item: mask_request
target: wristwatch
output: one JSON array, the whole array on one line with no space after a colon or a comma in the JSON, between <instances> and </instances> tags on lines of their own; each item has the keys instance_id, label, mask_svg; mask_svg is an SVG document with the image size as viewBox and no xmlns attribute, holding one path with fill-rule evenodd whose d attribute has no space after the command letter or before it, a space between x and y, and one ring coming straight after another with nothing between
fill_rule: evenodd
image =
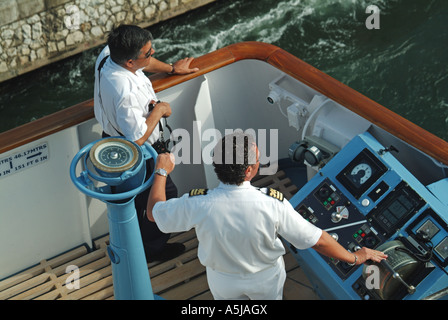
<instances>
[{"instance_id":1,"label":"wristwatch","mask_svg":"<svg viewBox=\"0 0 448 320\"><path fill-rule=\"evenodd\" d=\"M166 170L162 168L158 168L160 169L156 169L154 172L154 173L162 176L167 177L167 175L168 175Z\"/></svg>"}]
</instances>

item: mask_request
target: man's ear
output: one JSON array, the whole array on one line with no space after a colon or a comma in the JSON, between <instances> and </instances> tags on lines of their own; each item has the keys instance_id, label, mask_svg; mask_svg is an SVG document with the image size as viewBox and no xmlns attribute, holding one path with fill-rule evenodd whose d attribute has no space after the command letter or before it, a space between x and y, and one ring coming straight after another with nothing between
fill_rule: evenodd
<instances>
[{"instance_id":1,"label":"man's ear","mask_svg":"<svg viewBox=\"0 0 448 320\"><path fill-rule=\"evenodd\" d=\"M246 168L245 173L245 180L249 180L251 179L253 174L253 170L255 170L252 165L250 165Z\"/></svg>"},{"instance_id":2,"label":"man's ear","mask_svg":"<svg viewBox=\"0 0 448 320\"><path fill-rule=\"evenodd\" d=\"M134 64L134 61L131 59L130 59L125 62L125 66L128 68L133 68Z\"/></svg>"}]
</instances>

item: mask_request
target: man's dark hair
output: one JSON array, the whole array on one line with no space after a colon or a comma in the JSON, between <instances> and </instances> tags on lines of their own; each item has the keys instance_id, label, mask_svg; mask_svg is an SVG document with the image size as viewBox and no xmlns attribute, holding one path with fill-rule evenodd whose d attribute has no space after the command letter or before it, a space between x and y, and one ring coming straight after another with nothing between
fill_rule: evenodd
<instances>
[{"instance_id":1,"label":"man's dark hair","mask_svg":"<svg viewBox=\"0 0 448 320\"><path fill-rule=\"evenodd\" d=\"M147 30L134 25L120 25L120 26L112 30L108 37L108 41L107 43L110 49L110 55L112 60L116 63L121 65L130 59L136 60L141 53L140 51L142 47L146 45L148 42L153 40L151 32Z\"/></svg>"},{"instance_id":2,"label":"man's dark hair","mask_svg":"<svg viewBox=\"0 0 448 320\"><path fill-rule=\"evenodd\" d=\"M240 132L234 132L233 134L227 135L220 140L214 148L213 161L214 170L219 180L224 183L229 184L239 185L243 183L245 176L245 172L248 167L256 163L255 141L251 135Z\"/></svg>"}]
</instances>

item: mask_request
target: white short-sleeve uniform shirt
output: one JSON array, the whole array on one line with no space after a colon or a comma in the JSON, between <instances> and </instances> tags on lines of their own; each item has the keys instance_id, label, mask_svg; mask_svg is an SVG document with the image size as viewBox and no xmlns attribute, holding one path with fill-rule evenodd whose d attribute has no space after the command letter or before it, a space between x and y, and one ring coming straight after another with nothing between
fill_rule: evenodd
<instances>
[{"instance_id":1,"label":"white short-sleeve uniform shirt","mask_svg":"<svg viewBox=\"0 0 448 320\"><path fill-rule=\"evenodd\" d=\"M105 62L99 74L98 66L105 56L110 55L110 51L107 45L99 55L96 62L95 69L94 108L95 116L105 132L111 136L116 136L122 134L131 141L135 141L141 138L147 130L146 119L150 113L148 107L149 103L153 100L158 101L151 82L142 70L137 70L135 74L112 61L110 57ZM152 144L159 138L159 131L157 126L147 141Z\"/></svg>"},{"instance_id":2,"label":"white short-sleeve uniform shirt","mask_svg":"<svg viewBox=\"0 0 448 320\"><path fill-rule=\"evenodd\" d=\"M252 186L247 180L241 186L221 184L216 188L208 191L206 195L191 196L187 193L180 198L156 203L153 210L154 219L162 232L176 232L187 231L194 227L199 241L198 258L203 265L217 271L232 274L246 274L255 273L275 266L278 259L286 252L278 234L299 249L310 248L316 244L323 231L311 224L295 211L287 199L281 201Z\"/></svg>"}]
</instances>

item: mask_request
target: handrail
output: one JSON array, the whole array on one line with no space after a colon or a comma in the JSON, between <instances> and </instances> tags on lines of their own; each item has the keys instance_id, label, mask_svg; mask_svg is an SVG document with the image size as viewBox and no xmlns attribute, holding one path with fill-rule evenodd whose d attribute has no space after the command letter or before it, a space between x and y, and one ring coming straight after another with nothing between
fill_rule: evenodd
<instances>
[{"instance_id":1,"label":"handrail","mask_svg":"<svg viewBox=\"0 0 448 320\"><path fill-rule=\"evenodd\" d=\"M448 143L402 117L351 88L347 86L282 49L273 45L259 42L240 42L196 58L191 66L201 68L198 72L187 75L176 75L170 76L163 74L156 74L150 77L156 92L163 90L235 62L246 59L254 59L264 61L268 63L338 103L413 146L443 163L448 165ZM81 103L0 134L0 153L4 152L93 118L93 98Z\"/></svg>"}]
</instances>

